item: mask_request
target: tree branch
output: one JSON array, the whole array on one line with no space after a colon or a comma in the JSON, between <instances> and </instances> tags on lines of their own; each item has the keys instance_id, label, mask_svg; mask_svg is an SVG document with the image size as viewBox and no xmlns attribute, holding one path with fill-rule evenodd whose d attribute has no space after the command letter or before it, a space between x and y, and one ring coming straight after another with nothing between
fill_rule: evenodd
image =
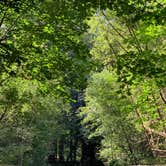
<instances>
[{"instance_id":1,"label":"tree branch","mask_svg":"<svg viewBox=\"0 0 166 166\"><path fill-rule=\"evenodd\" d=\"M6 106L4 111L3 112L0 117L0 121L2 121L4 117L5 117L8 110L7 108L9 107Z\"/></svg>"},{"instance_id":2,"label":"tree branch","mask_svg":"<svg viewBox=\"0 0 166 166\"><path fill-rule=\"evenodd\" d=\"M138 40L134 31L130 25L126 23L126 25L131 36L132 37L134 38L136 45L138 51L141 52L142 52L142 49Z\"/></svg>"},{"instance_id":3,"label":"tree branch","mask_svg":"<svg viewBox=\"0 0 166 166\"><path fill-rule=\"evenodd\" d=\"M109 20L107 16L106 15L102 9L102 13L103 15L106 19L109 24L112 28L122 39L126 40L126 39L114 26Z\"/></svg>"},{"instance_id":4,"label":"tree branch","mask_svg":"<svg viewBox=\"0 0 166 166\"><path fill-rule=\"evenodd\" d=\"M7 10L7 8L4 13L2 19L1 17L0 26L1 27L3 23L5 18L6 18Z\"/></svg>"},{"instance_id":5,"label":"tree branch","mask_svg":"<svg viewBox=\"0 0 166 166\"><path fill-rule=\"evenodd\" d=\"M163 92L163 90L161 90L160 93L160 95L164 103L166 104L166 100L165 96Z\"/></svg>"}]
</instances>

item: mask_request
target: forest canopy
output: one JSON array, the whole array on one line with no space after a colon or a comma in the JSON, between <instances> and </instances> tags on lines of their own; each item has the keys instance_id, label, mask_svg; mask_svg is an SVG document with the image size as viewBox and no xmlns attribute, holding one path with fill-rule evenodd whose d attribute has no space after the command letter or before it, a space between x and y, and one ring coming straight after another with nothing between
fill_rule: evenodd
<instances>
[{"instance_id":1,"label":"forest canopy","mask_svg":"<svg viewBox=\"0 0 166 166\"><path fill-rule=\"evenodd\" d=\"M166 27L165 23L166 9L166 0L86 0L82 1L74 0L5 0L0 0L0 7L0 165L38 166L55 165L83 166L144 165L166 164L166 150L166 52Z\"/></svg>"}]
</instances>

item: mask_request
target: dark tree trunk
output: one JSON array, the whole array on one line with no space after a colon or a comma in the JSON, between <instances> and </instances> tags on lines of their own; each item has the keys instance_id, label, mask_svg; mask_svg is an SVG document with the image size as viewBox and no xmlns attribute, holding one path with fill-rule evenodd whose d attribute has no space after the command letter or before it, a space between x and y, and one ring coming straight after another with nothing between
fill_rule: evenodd
<instances>
[{"instance_id":1,"label":"dark tree trunk","mask_svg":"<svg viewBox=\"0 0 166 166\"><path fill-rule=\"evenodd\" d=\"M52 150L55 157L56 159L58 155L57 146L57 140L56 138L53 142L53 149Z\"/></svg>"},{"instance_id":2,"label":"dark tree trunk","mask_svg":"<svg viewBox=\"0 0 166 166\"><path fill-rule=\"evenodd\" d=\"M59 151L58 150L59 161L64 161L64 143L63 139L60 139L59 142L58 149Z\"/></svg>"},{"instance_id":3,"label":"dark tree trunk","mask_svg":"<svg viewBox=\"0 0 166 166\"><path fill-rule=\"evenodd\" d=\"M74 141L73 152L73 161L76 162L77 150L77 146L78 142L76 138Z\"/></svg>"},{"instance_id":4,"label":"dark tree trunk","mask_svg":"<svg viewBox=\"0 0 166 166\"><path fill-rule=\"evenodd\" d=\"M97 159L96 156L96 147L98 144L96 139L96 142L90 141L81 140L82 148L82 155L81 157L80 166L104 166L103 162Z\"/></svg>"},{"instance_id":5,"label":"dark tree trunk","mask_svg":"<svg viewBox=\"0 0 166 166\"><path fill-rule=\"evenodd\" d=\"M87 142L86 143L83 139L82 144L82 151L81 162L81 166L93 166L93 164L96 160L95 153L95 145L93 143Z\"/></svg>"}]
</instances>

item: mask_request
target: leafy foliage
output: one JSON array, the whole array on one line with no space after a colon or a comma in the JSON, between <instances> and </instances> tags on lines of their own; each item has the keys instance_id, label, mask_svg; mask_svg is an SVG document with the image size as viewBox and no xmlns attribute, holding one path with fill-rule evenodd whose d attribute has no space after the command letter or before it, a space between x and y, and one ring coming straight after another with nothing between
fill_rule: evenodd
<instances>
[{"instance_id":1,"label":"leafy foliage","mask_svg":"<svg viewBox=\"0 0 166 166\"><path fill-rule=\"evenodd\" d=\"M163 23L163 17L159 18L157 17L157 12L162 13L160 7L159 2L154 3L150 2L145 6L140 3L147 3L142 1L138 3L134 1L126 2L122 4L118 1L112 1L110 10L99 10L88 22L90 28L86 36L92 45L91 50L92 58L98 61L98 70L103 72L93 74L86 90L86 106L82 111L86 116L84 123L87 127L88 133L92 138L97 134L98 135L103 136L103 147L101 150L101 156L108 160L115 159L121 159L131 164L160 163L166 162L162 158L165 154L165 115L165 93L163 89L165 89L165 42L164 38L165 34L165 26ZM139 14L138 8L144 8ZM150 7L151 11L147 13Z\"/></svg>"},{"instance_id":2,"label":"leafy foliage","mask_svg":"<svg viewBox=\"0 0 166 166\"><path fill-rule=\"evenodd\" d=\"M52 153L54 159L67 160L73 161L80 157L82 163L88 164L85 160L86 146L92 147L93 155L91 160L95 159L95 153L110 164L147 164L164 163L166 138L165 127L165 105L166 101L165 88L166 79L165 38L165 1L161 0L152 1L140 0L115 0L97 0L88 0L82 1L72 0L35 0L31 1L25 0L9 0L0 2L0 129L0 163L20 165L45 165L48 154ZM86 103L83 102L84 91ZM79 107L86 105L80 111ZM99 143L102 139L101 149ZM81 111L81 117L77 116ZM78 93L75 97L74 92Z\"/></svg>"}]
</instances>

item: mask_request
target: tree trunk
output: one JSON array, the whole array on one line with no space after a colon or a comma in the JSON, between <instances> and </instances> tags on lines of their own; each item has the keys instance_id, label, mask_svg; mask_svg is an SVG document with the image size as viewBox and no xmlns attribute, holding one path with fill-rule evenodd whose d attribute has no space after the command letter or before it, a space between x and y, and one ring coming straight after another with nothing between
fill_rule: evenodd
<instances>
[{"instance_id":1,"label":"tree trunk","mask_svg":"<svg viewBox=\"0 0 166 166\"><path fill-rule=\"evenodd\" d=\"M60 139L59 141L58 150L59 148L58 155L59 157L59 161L64 161L64 143L63 139Z\"/></svg>"},{"instance_id":2,"label":"tree trunk","mask_svg":"<svg viewBox=\"0 0 166 166\"><path fill-rule=\"evenodd\" d=\"M82 141L82 151L81 162L81 166L91 166L95 165L94 163L96 162L95 151L95 145L93 143L87 142L83 140Z\"/></svg>"}]
</instances>

